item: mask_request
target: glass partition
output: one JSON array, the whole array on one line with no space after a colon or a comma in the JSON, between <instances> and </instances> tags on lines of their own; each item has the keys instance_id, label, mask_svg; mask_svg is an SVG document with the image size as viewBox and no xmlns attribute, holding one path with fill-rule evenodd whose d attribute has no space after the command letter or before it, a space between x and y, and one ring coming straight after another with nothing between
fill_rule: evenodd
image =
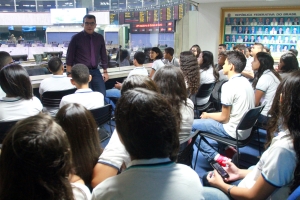
<instances>
[{"instance_id":1,"label":"glass partition","mask_svg":"<svg viewBox=\"0 0 300 200\"><path fill-rule=\"evenodd\" d=\"M35 0L25 0L27 1L21 0L15 0L16 2L16 6L17 12L36 12L36 4Z\"/></svg>"},{"instance_id":2,"label":"glass partition","mask_svg":"<svg viewBox=\"0 0 300 200\"><path fill-rule=\"evenodd\" d=\"M14 2L10 0L1 0L0 3L0 11L5 12L13 12L15 11Z\"/></svg>"}]
</instances>

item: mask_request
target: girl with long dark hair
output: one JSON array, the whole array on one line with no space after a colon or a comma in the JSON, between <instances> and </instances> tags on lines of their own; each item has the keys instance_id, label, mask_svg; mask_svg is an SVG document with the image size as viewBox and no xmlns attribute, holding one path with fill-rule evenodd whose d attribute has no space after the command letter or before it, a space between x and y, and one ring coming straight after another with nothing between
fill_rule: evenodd
<instances>
[{"instance_id":1,"label":"girl with long dark hair","mask_svg":"<svg viewBox=\"0 0 300 200\"><path fill-rule=\"evenodd\" d=\"M265 52L258 52L254 57L254 59L252 63L252 69L258 72L255 75L254 80L252 85L255 90L255 106L259 106L263 100L264 101L268 102L265 106L258 119L258 122L264 125L266 124L269 118L268 114L267 114L271 107L276 90L281 80L281 78L279 74L275 71L273 65L274 65L274 61L271 55Z\"/></svg>"}]
</instances>

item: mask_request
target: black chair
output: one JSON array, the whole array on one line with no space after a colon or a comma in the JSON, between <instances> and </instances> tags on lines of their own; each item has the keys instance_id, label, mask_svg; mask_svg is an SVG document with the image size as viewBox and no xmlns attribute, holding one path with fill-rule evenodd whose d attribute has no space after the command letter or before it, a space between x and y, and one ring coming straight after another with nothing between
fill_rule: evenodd
<instances>
[{"instance_id":1,"label":"black chair","mask_svg":"<svg viewBox=\"0 0 300 200\"><path fill-rule=\"evenodd\" d=\"M213 106L216 112L217 110L217 112L221 111L222 107L221 100L221 93L223 84L227 82L229 80L224 80L220 81L216 83L211 95L211 96L209 101L213 103Z\"/></svg>"},{"instance_id":2,"label":"black chair","mask_svg":"<svg viewBox=\"0 0 300 200\"><path fill-rule=\"evenodd\" d=\"M110 122L112 118L112 106L109 104L106 105L102 107L90 110L93 115L96 122L98 126L98 133L99 131L101 141L103 141L110 137L112 133L112 129L111 126L112 126ZM104 130L99 127L106 123L108 123L110 127L110 134L106 131L101 131Z\"/></svg>"},{"instance_id":3,"label":"black chair","mask_svg":"<svg viewBox=\"0 0 300 200\"><path fill-rule=\"evenodd\" d=\"M193 168L192 164L193 154L193 150L194 152L193 146L199 134L199 132L198 130L196 131L188 137L182 141L180 143L180 148L177 159L177 163L179 163L187 165Z\"/></svg>"},{"instance_id":4,"label":"black chair","mask_svg":"<svg viewBox=\"0 0 300 200\"><path fill-rule=\"evenodd\" d=\"M75 93L75 92L77 89L75 88L73 88L68 90L54 91L48 91L43 93L42 96L42 103L44 107L49 107L58 108L60 104L60 102L63 97L64 96Z\"/></svg>"},{"instance_id":5,"label":"black chair","mask_svg":"<svg viewBox=\"0 0 300 200\"><path fill-rule=\"evenodd\" d=\"M1 145L3 141L7 133L8 133L11 128L11 127L15 125L17 121L6 121L8 122L4 121L6 122L0 122L0 143Z\"/></svg>"},{"instance_id":6,"label":"black chair","mask_svg":"<svg viewBox=\"0 0 300 200\"><path fill-rule=\"evenodd\" d=\"M237 166L239 166L239 148L246 146L252 139L256 131L252 130L251 133L248 138L247 138L243 140L239 140L238 130L246 130L252 128L255 124L259 116L265 105L264 103L263 105L250 109L245 113L236 128L236 139L232 139L226 138L207 132L201 132L200 130L200 141L202 137L204 137L209 138L221 143L232 146L236 147L237 151ZM200 142L198 144L198 150L195 162L195 165L197 160L199 150Z\"/></svg>"},{"instance_id":7,"label":"black chair","mask_svg":"<svg viewBox=\"0 0 300 200\"><path fill-rule=\"evenodd\" d=\"M209 100L206 104L202 105L197 105L197 99L203 99L211 96L213 90L215 85L215 83L211 83L207 84L201 84L196 95L195 98L194 108L196 112L196 116L200 117L201 113L207 110L211 104L211 103Z\"/></svg>"}]
</instances>

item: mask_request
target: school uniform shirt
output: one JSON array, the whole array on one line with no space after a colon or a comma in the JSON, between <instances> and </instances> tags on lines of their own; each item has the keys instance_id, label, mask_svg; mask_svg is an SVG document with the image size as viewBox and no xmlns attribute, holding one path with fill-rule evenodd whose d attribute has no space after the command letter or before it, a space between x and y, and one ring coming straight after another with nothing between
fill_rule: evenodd
<instances>
[{"instance_id":1,"label":"school uniform shirt","mask_svg":"<svg viewBox=\"0 0 300 200\"><path fill-rule=\"evenodd\" d=\"M166 59L165 58L164 63L168 65L172 65L176 67L180 67L180 64L178 59L174 57L172 57L174 58L170 61Z\"/></svg>"},{"instance_id":2,"label":"school uniform shirt","mask_svg":"<svg viewBox=\"0 0 300 200\"><path fill-rule=\"evenodd\" d=\"M260 90L261 91L265 93L261 99L261 102L265 102L266 101L267 103L261 113L262 115L267 116L267 112L270 110L277 88L280 83L279 79L268 69L269 70L265 70L262 75L259 79L256 86L256 90Z\"/></svg>"},{"instance_id":3,"label":"school uniform shirt","mask_svg":"<svg viewBox=\"0 0 300 200\"><path fill-rule=\"evenodd\" d=\"M71 89L76 87L75 86L71 84L71 78L70 78L65 75L52 75L52 77L47 78L41 81L39 88L39 92L41 95L45 92L50 91L59 91Z\"/></svg>"},{"instance_id":4,"label":"school uniform shirt","mask_svg":"<svg viewBox=\"0 0 300 200\"><path fill-rule=\"evenodd\" d=\"M252 72L253 72L252 67L252 63L254 59L253 57L249 56L250 57L246 58L246 65L243 71Z\"/></svg>"},{"instance_id":5,"label":"school uniform shirt","mask_svg":"<svg viewBox=\"0 0 300 200\"><path fill-rule=\"evenodd\" d=\"M202 196L203 187L196 172L188 166L171 162L169 158L155 158L151 159L132 160L129 167L119 175L108 178L95 187L92 194L92 200L101 199L101 200L112 199L127 199L138 200L136 199L151 200L156 199L163 200L178 199L201 200L205 198Z\"/></svg>"},{"instance_id":6,"label":"school uniform shirt","mask_svg":"<svg viewBox=\"0 0 300 200\"><path fill-rule=\"evenodd\" d=\"M104 97L102 93L93 91L89 88L85 89L79 89L73 94L68 95L63 97L60 103L60 108L67 104L72 103L77 103L82 105L87 109L89 110L98 108L104 106Z\"/></svg>"},{"instance_id":7,"label":"school uniform shirt","mask_svg":"<svg viewBox=\"0 0 300 200\"><path fill-rule=\"evenodd\" d=\"M43 107L40 101L37 97L33 97L32 99L28 100L23 99L19 97L3 97L0 101L0 121L13 121L23 119L28 117L33 116L41 112Z\"/></svg>"},{"instance_id":8,"label":"school uniform shirt","mask_svg":"<svg viewBox=\"0 0 300 200\"><path fill-rule=\"evenodd\" d=\"M130 72L127 77L128 78L133 75L142 75L147 76L149 75L147 69L143 66L138 66L140 67L136 67L132 70Z\"/></svg>"},{"instance_id":9,"label":"school uniform shirt","mask_svg":"<svg viewBox=\"0 0 300 200\"><path fill-rule=\"evenodd\" d=\"M274 137L270 146L262 155L259 161L250 173L239 183L238 187L247 188L252 188L255 183L260 175L262 175L265 181L277 188L267 199L270 200L279 200L286 199L289 195L290 189L289 187L293 180L294 176L294 172L296 165L296 154L293 147L293 143L292 139L288 130L284 132L280 132L277 137Z\"/></svg>"},{"instance_id":10,"label":"school uniform shirt","mask_svg":"<svg viewBox=\"0 0 300 200\"><path fill-rule=\"evenodd\" d=\"M90 200L91 198L91 193L87 186L83 185L85 184L77 183L71 183L72 190L73 192L74 200Z\"/></svg>"},{"instance_id":11,"label":"school uniform shirt","mask_svg":"<svg viewBox=\"0 0 300 200\"><path fill-rule=\"evenodd\" d=\"M165 66L164 62L160 59L159 60L155 60L152 65L152 69L154 69L156 71L160 69L161 67Z\"/></svg>"},{"instance_id":12,"label":"school uniform shirt","mask_svg":"<svg viewBox=\"0 0 300 200\"><path fill-rule=\"evenodd\" d=\"M254 108L254 93L251 85L247 79L240 74L236 74L229 79L226 83L224 83L222 87L221 100L222 105L231 106L230 116L229 121L225 124L222 125L225 130L231 137L236 138L236 128L243 116L249 109ZM239 140L246 139L250 134L252 128L238 132Z\"/></svg>"}]
</instances>

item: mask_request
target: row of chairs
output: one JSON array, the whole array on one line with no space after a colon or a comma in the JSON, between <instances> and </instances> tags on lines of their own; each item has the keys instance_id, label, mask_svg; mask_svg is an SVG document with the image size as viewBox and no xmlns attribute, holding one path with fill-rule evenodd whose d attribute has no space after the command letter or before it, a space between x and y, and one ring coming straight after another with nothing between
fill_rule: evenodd
<instances>
[{"instance_id":1,"label":"row of chairs","mask_svg":"<svg viewBox=\"0 0 300 200\"><path fill-rule=\"evenodd\" d=\"M101 141L102 141L110 137L112 133L112 126L111 122L112 116L112 105L108 104L102 107L90 110L93 115L96 122L98 126L98 130L100 137ZM50 91L43 93L42 98L42 102L43 106L47 107L51 107L58 108L61 100L63 96L74 93L77 89L68 89L70 90L58 91ZM10 121L6 122L0 122L0 143L1 145L7 133L11 128L17 121ZM110 133L106 132L107 131L102 131L100 127L107 123L109 125L110 129Z\"/></svg>"}]
</instances>

